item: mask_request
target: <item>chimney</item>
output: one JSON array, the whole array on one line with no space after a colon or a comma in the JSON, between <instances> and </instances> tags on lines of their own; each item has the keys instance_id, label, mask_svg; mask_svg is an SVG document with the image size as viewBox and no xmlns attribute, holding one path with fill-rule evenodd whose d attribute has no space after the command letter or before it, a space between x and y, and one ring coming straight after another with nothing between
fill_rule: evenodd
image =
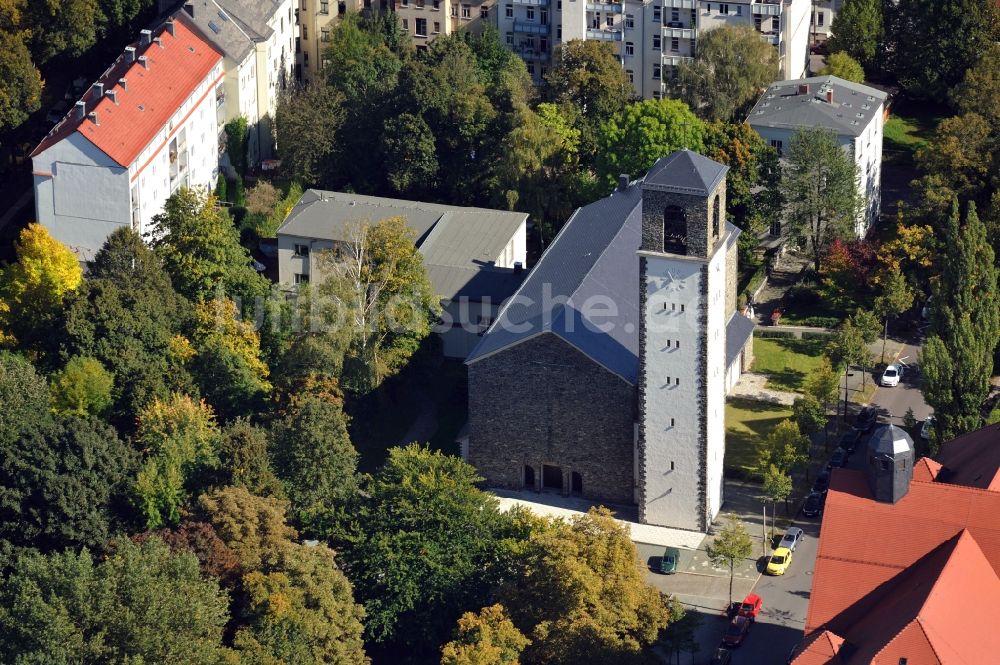
<instances>
[{"instance_id":1,"label":"chimney","mask_svg":"<svg viewBox=\"0 0 1000 665\"><path fill-rule=\"evenodd\" d=\"M515 275L518 275L523 273L523 264L519 261L514 263L514 267L513 270Z\"/></svg>"},{"instance_id":2,"label":"chimney","mask_svg":"<svg viewBox=\"0 0 1000 665\"><path fill-rule=\"evenodd\" d=\"M152 40L156 43L156 45L162 49L163 47L162 39L159 35Z\"/></svg>"},{"instance_id":3,"label":"chimney","mask_svg":"<svg viewBox=\"0 0 1000 665\"><path fill-rule=\"evenodd\" d=\"M80 100L75 103L76 118L80 120L84 119L86 116L86 103L82 100Z\"/></svg>"},{"instance_id":4,"label":"chimney","mask_svg":"<svg viewBox=\"0 0 1000 665\"><path fill-rule=\"evenodd\" d=\"M623 191L627 189L629 184L630 179L629 174L623 174L618 175L618 185L617 189L620 191Z\"/></svg>"},{"instance_id":5,"label":"chimney","mask_svg":"<svg viewBox=\"0 0 1000 665\"><path fill-rule=\"evenodd\" d=\"M127 92L128 90L127 83L127 79L123 77L118 80L118 85L122 88L123 92Z\"/></svg>"},{"instance_id":6,"label":"chimney","mask_svg":"<svg viewBox=\"0 0 1000 665\"><path fill-rule=\"evenodd\" d=\"M113 89L109 89L106 94L111 100L115 105L118 105L117 95L117 91Z\"/></svg>"},{"instance_id":7,"label":"chimney","mask_svg":"<svg viewBox=\"0 0 1000 665\"><path fill-rule=\"evenodd\" d=\"M104 92L104 84L101 82L95 82L92 86L92 94L95 99L99 100L103 96Z\"/></svg>"},{"instance_id":8,"label":"chimney","mask_svg":"<svg viewBox=\"0 0 1000 665\"><path fill-rule=\"evenodd\" d=\"M175 36L175 23L172 18L166 21L165 28L166 32L170 34L171 36Z\"/></svg>"},{"instance_id":9,"label":"chimney","mask_svg":"<svg viewBox=\"0 0 1000 665\"><path fill-rule=\"evenodd\" d=\"M826 100L827 102L832 104L833 102L834 96L834 92L832 88L828 88L826 91Z\"/></svg>"},{"instance_id":10,"label":"chimney","mask_svg":"<svg viewBox=\"0 0 1000 665\"><path fill-rule=\"evenodd\" d=\"M802 95L806 95L810 93L810 84L800 84L798 87L798 94Z\"/></svg>"},{"instance_id":11,"label":"chimney","mask_svg":"<svg viewBox=\"0 0 1000 665\"><path fill-rule=\"evenodd\" d=\"M99 122L98 115L96 111L93 111L89 113L87 117L93 122L95 126L99 126Z\"/></svg>"},{"instance_id":12,"label":"chimney","mask_svg":"<svg viewBox=\"0 0 1000 665\"><path fill-rule=\"evenodd\" d=\"M148 46L151 42L152 38L152 32L148 29L144 29L140 31L140 45L144 47Z\"/></svg>"},{"instance_id":13,"label":"chimney","mask_svg":"<svg viewBox=\"0 0 1000 665\"><path fill-rule=\"evenodd\" d=\"M149 67L149 62L147 57L143 55L138 57L138 62L142 65L144 69L148 69Z\"/></svg>"},{"instance_id":14,"label":"chimney","mask_svg":"<svg viewBox=\"0 0 1000 665\"><path fill-rule=\"evenodd\" d=\"M186 3L183 8L188 14L191 18L194 18L194 7L192 3Z\"/></svg>"},{"instance_id":15,"label":"chimney","mask_svg":"<svg viewBox=\"0 0 1000 665\"><path fill-rule=\"evenodd\" d=\"M136 51L135 47L131 46L127 46L125 49L125 56L126 62L130 64L136 62Z\"/></svg>"}]
</instances>

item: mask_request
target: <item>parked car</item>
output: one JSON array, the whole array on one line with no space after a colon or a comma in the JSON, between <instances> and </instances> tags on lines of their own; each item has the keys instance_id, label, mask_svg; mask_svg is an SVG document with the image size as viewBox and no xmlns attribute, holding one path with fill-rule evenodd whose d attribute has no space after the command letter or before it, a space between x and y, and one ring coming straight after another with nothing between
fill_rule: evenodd
<instances>
[{"instance_id":1,"label":"parked car","mask_svg":"<svg viewBox=\"0 0 1000 665\"><path fill-rule=\"evenodd\" d=\"M813 492L821 493L825 495L829 488L830 480L830 475L829 471L823 471L817 476L812 489Z\"/></svg>"},{"instance_id":2,"label":"parked car","mask_svg":"<svg viewBox=\"0 0 1000 665\"><path fill-rule=\"evenodd\" d=\"M869 407L862 408L855 418L854 427L859 433L868 431L874 428L878 421L878 409L874 407Z\"/></svg>"},{"instance_id":3,"label":"parked car","mask_svg":"<svg viewBox=\"0 0 1000 665\"><path fill-rule=\"evenodd\" d=\"M901 370L899 366L895 364L890 364L885 369L880 379L880 385L887 387L893 387L898 386L901 376Z\"/></svg>"},{"instance_id":4,"label":"parked car","mask_svg":"<svg viewBox=\"0 0 1000 665\"><path fill-rule=\"evenodd\" d=\"M725 648L720 647L715 650L711 659L708 665L731 665L732 661L732 652Z\"/></svg>"},{"instance_id":5,"label":"parked car","mask_svg":"<svg viewBox=\"0 0 1000 665\"><path fill-rule=\"evenodd\" d=\"M923 423L921 427L919 435L921 439L925 440L929 440L932 431L936 424L935 417L931 413Z\"/></svg>"},{"instance_id":6,"label":"parked car","mask_svg":"<svg viewBox=\"0 0 1000 665\"><path fill-rule=\"evenodd\" d=\"M783 547L779 547L774 550L767 565L766 570L767 574L772 575L782 575L787 571L792 559L792 552L787 548Z\"/></svg>"},{"instance_id":7,"label":"parked car","mask_svg":"<svg viewBox=\"0 0 1000 665\"><path fill-rule=\"evenodd\" d=\"M841 435L837 446L851 453L855 451L860 442L863 432L857 429L852 429Z\"/></svg>"},{"instance_id":8,"label":"parked car","mask_svg":"<svg viewBox=\"0 0 1000 665\"><path fill-rule=\"evenodd\" d=\"M849 454L844 448L839 448L834 452L827 466L828 471L834 468L841 468L845 467L849 459Z\"/></svg>"},{"instance_id":9,"label":"parked car","mask_svg":"<svg viewBox=\"0 0 1000 665\"><path fill-rule=\"evenodd\" d=\"M779 543L779 547L784 547L792 551L794 551L797 545L804 537L804 531L800 528L792 526L788 528L786 532Z\"/></svg>"},{"instance_id":10,"label":"parked car","mask_svg":"<svg viewBox=\"0 0 1000 665\"><path fill-rule=\"evenodd\" d=\"M730 623L723 637L723 644L728 647L738 647L742 644L748 633L752 623L750 619L744 616L737 615Z\"/></svg>"},{"instance_id":11,"label":"parked car","mask_svg":"<svg viewBox=\"0 0 1000 665\"><path fill-rule=\"evenodd\" d=\"M825 495L818 492L812 492L807 498L802 509L803 515L807 517L816 517L820 516L823 510Z\"/></svg>"},{"instance_id":12,"label":"parked car","mask_svg":"<svg viewBox=\"0 0 1000 665\"><path fill-rule=\"evenodd\" d=\"M759 595L751 593L744 598L738 609L738 616L744 616L754 621L762 608L762 600Z\"/></svg>"},{"instance_id":13,"label":"parked car","mask_svg":"<svg viewBox=\"0 0 1000 665\"><path fill-rule=\"evenodd\" d=\"M667 547L662 555L660 563L660 572L664 574L672 574L676 573L677 566L679 557L679 553L677 549L671 547Z\"/></svg>"}]
</instances>

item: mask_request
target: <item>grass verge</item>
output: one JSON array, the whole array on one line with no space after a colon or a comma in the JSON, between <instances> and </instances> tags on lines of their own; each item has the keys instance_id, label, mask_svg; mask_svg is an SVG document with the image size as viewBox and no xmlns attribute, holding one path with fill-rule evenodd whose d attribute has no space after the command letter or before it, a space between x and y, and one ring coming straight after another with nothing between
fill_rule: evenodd
<instances>
[{"instance_id":1,"label":"grass verge","mask_svg":"<svg viewBox=\"0 0 1000 665\"><path fill-rule=\"evenodd\" d=\"M824 349L828 342L824 339L783 339L754 337L754 356L753 371L768 376L767 386L773 389L788 392L801 392L805 378L820 365Z\"/></svg>"},{"instance_id":2,"label":"grass verge","mask_svg":"<svg viewBox=\"0 0 1000 665\"><path fill-rule=\"evenodd\" d=\"M729 400L726 405L726 452L724 464L726 475L738 477L749 478L753 475L753 469L756 464L758 447L776 425L792 415L791 407L753 400L736 398Z\"/></svg>"}]
</instances>

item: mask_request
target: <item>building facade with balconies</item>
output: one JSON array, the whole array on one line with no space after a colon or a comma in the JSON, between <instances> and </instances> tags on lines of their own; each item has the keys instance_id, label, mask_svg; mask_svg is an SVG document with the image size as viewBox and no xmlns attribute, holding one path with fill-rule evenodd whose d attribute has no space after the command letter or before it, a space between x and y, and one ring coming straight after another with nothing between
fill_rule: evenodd
<instances>
[{"instance_id":1,"label":"building facade with balconies","mask_svg":"<svg viewBox=\"0 0 1000 665\"><path fill-rule=\"evenodd\" d=\"M225 80L223 54L183 21L169 20L154 32L143 30L138 43L128 46L125 50L31 153L37 221L45 226L56 239L72 248L81 261L90 260L113 231L126 225L143 235L151 231L153 217L161 212L167 199L181 187L213 189L218 174L219 152L217 140L221 110L217 100Z\"/></svg>"}]
</instances>

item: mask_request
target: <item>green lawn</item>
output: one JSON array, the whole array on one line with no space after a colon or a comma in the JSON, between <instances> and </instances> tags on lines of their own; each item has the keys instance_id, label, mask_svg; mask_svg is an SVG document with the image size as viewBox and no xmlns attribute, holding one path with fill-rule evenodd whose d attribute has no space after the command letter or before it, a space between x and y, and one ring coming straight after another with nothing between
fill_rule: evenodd
<instances>
[{"instance_id":1,"label":"green lawn","mask_svg":"<svg viewBox=\"0 0 1000 665\"><path fill-rule=\"evenodd\" d=\"M747 476L756 463L758 445L776 425L792 415L791 409L785 406L745 399L730 399L726 406L726 446L725 467L727 475Z\"/></svg>"},{"instance_id":2,"label":"green lawn","mask_svg":"<svg viewBox=\"0 0 1000 665\"><path fill-rule=\"evenodd\" d=\"M894 152L906 161L911 161L916 151L930 139L936 126L947 113L933 105L913 103L904 100L895 105L884 127L884 149L890 153ZM886 158L890 158L894 155L890 154Z\"/></svg>"},{"instance_id":3,"label":"green lawn","mask_svg":"<svg viewBox=\"0 0 1000 665\"><path fill-rule=\"evenodd\" d=\"M768 388L789 392L801 392L805 379L812 370L819 366L827 340L823 339L791 339L755 337L753 371L768 376Z\"/></svg>"}]
</instances>

